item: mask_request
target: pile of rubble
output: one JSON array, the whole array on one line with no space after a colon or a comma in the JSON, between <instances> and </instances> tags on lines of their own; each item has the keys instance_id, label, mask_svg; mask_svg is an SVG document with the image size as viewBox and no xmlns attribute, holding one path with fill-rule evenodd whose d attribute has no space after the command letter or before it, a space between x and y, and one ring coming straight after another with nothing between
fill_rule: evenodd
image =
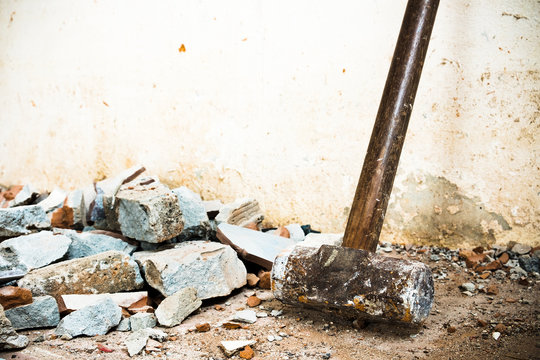
<instances>
[{"instance_id":1,"label":"pile of rubble","mask_svg":"<svg viewBox=\"0 0 540 360\"><path fill-rule=\"evenodd\" d=\"M245 286L269 289L271 264L276 255L290 245L319 246L323 243L341 245L341 234L317 234L307 225L293 224L275 229L260 229L264 217L257 200L247 198L223 205L219 200L203 201L199 195L185 187L170 189L155 177L143 176L143 166L136 166L114 177L100 181L86 188L68 192L58 189L42 194L29 185L0 189L0 294L0 350L19 349L28 346L27 336L17 334L17 330L55 328L52 337L68 340L78 336L104 335L111 331L130 331L124 345L130 356L161 347L160 343L169 339L169 334L155 327L169 328L177 326L199 309L205 300L229 295L235 290ZM431 262L434 279L444 281L448 274L436 265L447 260L452 267L474 273L477 282L460 284L464 295L473 296L479 292L492 292L497 290L483 287L483 281L490 277L512 279L525 285L533 278L539 278L540 249L514 243L489 249L457 250L401 244L382 243L376 252ZM240 339L220 343L225 356L237 354L244 358L253 358L254 339ZM238 312L222 326L236 328L255 322L258 317L269 315L248 309ZM248 307L257 307L261 301L256 295L247 299ZM202 324L196 330L200 332L208 331L208 324ZM276 333L269 341L279 340L283 335ZM279 316L278 310L273 310L269 316ZM102 344L101 352L108 352Z\"/></svg>"},{"instance_id":2,"label":"pile of rubble","mask_svg":"<svg viewBox=\"0 0 540 360\"><path fill-rule=\"evenodd\" d=\"M185 187L170 190L155 177L143 177L143 166L136 166L112 178L101 181L86 188L68 192L56 188L49 194L41 194L30 185L11 187L0 191L0 281L4 287L0 288L0 350L24 348L29 342L25 336L16 334L16 330L55 327L55 336L68 340L74 337L102 335L112 330L133 331L125 343L130 356L137 354L151 341L164 341L168 334L153 328L158 325L164 327L175 327L201 306L203 300L229 295L234 290L247 285L270 289L270 271L272 258L284 247L303 240L310 226L291 225L265 233L259 231L264 217L256 200L243 198L224 206L220 201L202 201L199 195ZM253 238L254 234L275 245L260 253L244 250L243 237ZM245 265L238 255L262 265L247 264L259 274L248 273ZM224 344L224 353L231 353L231 344ZM238 322L250 322L239 315ZM216 232L224 243L218 242Z\"/></svg>"}]
</instances>

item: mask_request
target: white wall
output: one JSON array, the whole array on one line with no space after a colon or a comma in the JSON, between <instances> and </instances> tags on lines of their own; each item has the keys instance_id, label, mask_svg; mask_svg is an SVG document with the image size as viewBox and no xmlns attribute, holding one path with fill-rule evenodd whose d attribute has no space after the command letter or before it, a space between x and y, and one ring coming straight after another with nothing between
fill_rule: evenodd
<instances>
[{"instance_id":1,"label":"white wall","mask_svg":"<svg viewBox=\"0 0 540 360\"><path fill-rule=\"evenodd\" d=\"M186 184L208 199L217 198L227 201L243 195L254 195L264 205L269 221L284 224L295 220L328 231L343 231L405 7L404 0L340 1L77 1L2 0L0 6L0 184L31 182L42 188L82 186L139 162L171 185ZM538 1L443 0L440 6L405 145L383 239L435 241L448 243L516 240L540 244L540 177L537 160L539 147L540 7ZM465 225L470 215L457 220L459 226L480 226L483 230L475 234L449 239L432 210L436 205L441 180L460 194L451 201L470 201L494 216ZM417 191L426 186L426 179L440 179L436 189L427 188L427 199ZM447 215L443 225L452 227L454 219ZM411 221L427 230L421 235Z\"/></svg>"}]
</instances>

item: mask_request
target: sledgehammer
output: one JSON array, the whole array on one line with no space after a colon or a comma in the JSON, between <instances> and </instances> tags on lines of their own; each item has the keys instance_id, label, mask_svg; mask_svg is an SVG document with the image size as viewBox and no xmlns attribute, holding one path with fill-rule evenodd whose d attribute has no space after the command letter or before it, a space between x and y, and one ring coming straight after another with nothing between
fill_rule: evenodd
<instances>
[{"instance_id":1,"label":"sledgehammer","mask_svg":"<svg viewBox=\"0 0 540 360\"><path fill-rule=\"evenodd\" d=\"M275 297L286 303L337 310L345 315L352 315L370 319L379 319L416 324L422 323L429 314L433 301L434 292L432 276L429 267L422 263L381 256L375 254L414 101L438 6L440 0L409 0L407 6L366 155L345 231L342 247L326 245L316 248L298 246L284 251L275 259L272 270L272 287Z\"/></svg>"}]
</instances>

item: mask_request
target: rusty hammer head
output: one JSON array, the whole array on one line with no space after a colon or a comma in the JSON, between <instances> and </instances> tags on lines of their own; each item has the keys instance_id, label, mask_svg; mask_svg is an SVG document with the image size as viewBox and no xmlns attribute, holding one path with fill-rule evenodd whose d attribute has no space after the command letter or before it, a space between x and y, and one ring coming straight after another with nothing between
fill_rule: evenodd
<instances>
[{"instance_id":1,"label":"rusty hammer head","mask_svg":"<svg viewBox=\"0 0 540 360\"><path fill-rule=\"evenodd\" d=\"M275 297L286 303L335 310L348 315L371 319L382 319L420 325L429 314L433 302L434 292L432 276L429 267L422 263L381 256L364 250L328 245L319 247L297 246L284 250L275 260L272 270L272 287Z\"/></svg>"}]
</instances>

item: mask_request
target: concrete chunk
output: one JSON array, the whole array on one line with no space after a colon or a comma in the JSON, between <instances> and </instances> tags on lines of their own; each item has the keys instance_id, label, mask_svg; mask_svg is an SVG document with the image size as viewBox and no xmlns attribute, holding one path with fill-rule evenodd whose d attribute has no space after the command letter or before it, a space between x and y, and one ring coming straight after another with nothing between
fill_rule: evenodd
<instances>
[{"instance_id":1,"label":"concrete chunk","mask_svg":"<svg viewBox=\"0 0 540 360\"><path fill-rule=\"evenodd\" d=\"M254 340L235 340L233 341L221 341L220 346L227 357L231 357L232 356L247 346L255 345L256 341Z\"/></svg>"},{"instance_id":2,"label":"concrete chunk","mask_svg":"<svg viewBox=\"0 0 540 360\"><path fill-rule=\"evenodd\" d=\"M21 206L13 208L4 209L0 209L0 237L11 237L29 234L41 230L51 228L51 223L46 213L42 207L34 205L30 205L28 206Z\"/></svg>"},{"instance_id":3,"label":"concrete chunk","mask_svg":"<svg viewBox=\"0 0 540 360\"><path fill-rule=\"evenodd\" d=\"M19 286L30 289L34 296L46 295L59 296L63 294L78 294L107 293L136 290L142 288L143 281L136 263L127 255L118 251L110 251L83 258L70 260L32 271L18 281Z\"/></svg>"},{"instance_id":4,"label":"concrete chunk","mask_svg":"<svg viewBox=\"0 0 540 360\"><path fill-rule=\"evenodd\" d=\"M130 357L134 356L140 353L145 347L149 339L153 339L162 342L166 340L168 336L162 331L155 329L142 329L132 333L128 337L124 342L127 348Z\"/></svg>"},{"instance_id":5,"label":"concrete chunk","mask_svg":"<svg viewBox=\"0 0 540 360\"><path fill-rule=\"evenodd\" d=\"M232 203L227 204L222 207L215 219L218 224L223 223L240 226L242 227L250 223L261 223L264 217L257 200L250 198L241 198L243 199L238 199Z\"/></svg>"},{"instance_id":6,"label":"concrete chunk","mask_svg":"<svg viewBox=\"0 0 540 360\"><path fill-rule=\"evenodd\" d=\"M38 198L39 194L39 192L30 184L26 184L21 190L9 204L9 207L13 207L32 204L33 201Z\"/></svg>"},{"instance_id":7,"label":"concrete chunk","mask_svg":"<svg viewBox=\"0 0 540 360\"><path fill-rule=\"evenodd\" d=\"M182 214L184 224L184 228L179 236L179 240L183 241L191 239L207 239L210 228L209 219L204 205L199 194L197 194L186 187L180 187L172 190L177 197Z\"/></svg>"},{"instance_id":8,"label":"concrete chunk","mask_svg":"<svg viewBox=\"0 0 540 360\"><path fill-rule=\"evenodd\" d=\"M160 325L170 327L178 325L189 315L196 310L202 305L202 301L197 296L197 290L191 287L187 287L180 290L163 300L156 310L156 315Z\"/></svg>"},{"instance_id":9,"label":"concrete chunk","mask_svg":"<svg viewBox=\"0 0 540 360\"><path fill-rule=\"evenodd\" d=\"M43 231L38 233L21 236L4 241L0 245L0 254L8 252L17 256L19 263L24 265L28 270L42 267L48 265L57 260L62 258L66 253L71 243L70 239L62 235L55 235L50 231Z\"/></svg>"},{"instance_id":10,"label":"concrete chunk","mask_svg":"<svg viewBox=\"0 0 540 360\"><path fill-rule=\"evenodd\" d=\"M247 272L244 265L238 258L235 252L229 246L213 242L201 241L188 241L176 245L176 248L160 251L135 252L133 256L142 267L148 284L166 296L170 296L179 290L188 287L193 287L197 289L199 299L206 299L230 294L233 289L245 286Z\"/></svg>"},{"instance_id":11,"label":"concrete chunk","mask_svg":"<svg viewBox=\"0 0 540 360\"><path fill-rule=\"evenodd\" d=\"M16 330L40 328L57 326L60 320L60 316L58 306L56 300L50 296L44 296L40 297L35 297L32 303L7 310L5 312L6 317L11 321L12 325Z\"/></svg>"},{"instance_id":12,"label":"concrete chunk","mask_svg":"<svg viewBox=\"0 0 540 360\"><path fill-rule=\"evenodd\" d=\"M77 232L73 230L63 230L58 229L55 230L71 239L71 244L69 247L67 255L69 259L81 258L112 250L120 251L130 255L136 250L137 246L128 243L118 238L102 234L99 234L91 232Z\"/></svg>"},{"instance_id":13,"label":"concrete chunk","mask_svg":"<svg viewBox=\"0 0 540 360\"><path fill-rule=\"evenodd\" d=\"M183 226L182 213L176 195L164 185L156 181L146 183L146 179L140 179L139 181L126 184L121 187L116 196L115 211L120 229L123 235L142 241L153 243L159 243L168 240L177 236L182 232Z\"/></svg>"},{"instance_id":14,"label":"concrete chunk","mask_svg":"<svg viewBox=\"0 0 540 360\"><path fill-rule=\"evenodd\" d=\"M137 331L141 329L149 328L153 328L157 325L157 321L156 317L153 313L149 313L139 312L141 313L137 313L130 317L130 325L131 331Z\"/></svg>"},{"instance_id":15,"label":"concrete chunk","mask_svg":"<svg viewBox=\"0 0 540 360\"><path fill-rule=\"evenodd\" d=\"M85 307L68 315L61 320L55 331L56 336L66 335L73 337L84 335L88 336L103 335L119 324L122 317L120 308L115 304L111 298L106 298L95 304Z\"/></svg>"},{"instance_id":16,"label":"concrete chunk","mask_svg":"<svg viewBox=\"0 0 540 360\"><path fill-rule=\"evenodd\" d=\"M0 350L4 350L19 349L24 348L28 345L29 341L27 337L23 335L18 335L13 328L9 319L5 315L3 307L0 304Z\"/></svg>"},{"instance_id":17,"label":"concrete chunk","mask_svg":"<svg viewBox=\"0 0 540 360\"><path fill-rule=\"evenodd\" d=\"M75 311L87 306L95 304L107 297L110 297L117 305L126 309L137 303L146 303L148 298L148 293L145 291L140 291L138 292L112 293L98 294L71 294L61 295L61 298L64 304L65 310L70 311Z\"/></svg>"}]
</instances>

